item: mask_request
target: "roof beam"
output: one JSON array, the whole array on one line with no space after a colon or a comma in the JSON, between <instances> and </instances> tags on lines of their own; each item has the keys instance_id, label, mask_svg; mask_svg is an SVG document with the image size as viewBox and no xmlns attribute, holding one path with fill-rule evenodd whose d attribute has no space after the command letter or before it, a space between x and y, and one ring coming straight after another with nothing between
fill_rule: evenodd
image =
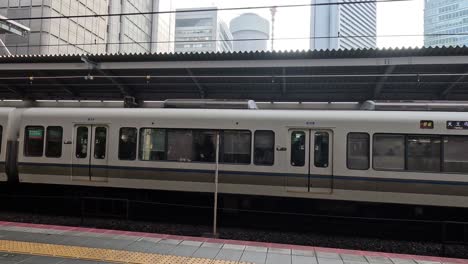
<instances>
[{"instance_id":1,"label":"roof beam","mask_svg":"<svg viewBox=\"0 0 468 264\"><path fill-rule=\"evenodd\" d=\"M193 73L190 68L186 68L187 73L189 74L193 82L197 87L199 91L200 97L202 99L206 98L205 97L205 91L201 84L198 81L193 74Z\"/></svg>"},{"instance_id":2,"label":"roof beam","mask_svg":"<svg viewBox=\"0 0 468 264\"><path fill-rule=\"evenodd\" d=\"M283 74L282 81L282 95L286 95L287 91L287 81L285 75L286 77L286 70L283 66L282 71L282 76Z\"/></svg>"},{"instance_id":3,"label":"roof beam","mask_svg":"<svg viewBox=\"0 0 468 264\"><path fill-rule=\"evenodd\" d=\"M384 76L380 77L380 78L376 85L374 89L373 98L374 99L378 99L383 88L390 74L392 74L396 67L396 65L389 65L386 69L384 73Z\"/></svg>"},{"instance_id":4,"label":"roof beam","mask_svg":"<svg viewBox=\"0 0 468 264\"><path fill-rule=\"evenodd\" d=\"M89 71L95 70L96 71L100 74L106 76L107 81L108 80L114 85L118 88L123 98L128 97L135 97L132 91L131 91L111 77L101 68L101 64L95 62L90 60L87 56L81 56L81 60L87 65Z\"/></svg>"}]
</instances>

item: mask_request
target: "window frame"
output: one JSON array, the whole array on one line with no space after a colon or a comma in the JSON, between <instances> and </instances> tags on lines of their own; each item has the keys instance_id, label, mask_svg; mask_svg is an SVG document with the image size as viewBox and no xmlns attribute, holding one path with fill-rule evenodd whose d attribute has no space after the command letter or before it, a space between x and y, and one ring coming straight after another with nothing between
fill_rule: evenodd
<instances>
[{"instance_id":1,"label":"window frame","mask_svg":"<svg viewBox=\"0 0 468 264\"><path fill-rule=\"evenodd\" d=\"M26 125L24 129L24 138L23 155L26 157L43 157L44 155L45 145L44 147L45 141L45 127L41 125ZM27 152L27 147L28 143L27 139L29 138L28 133L27 135L28 128L32 128L30 127L42 128L43 133L42 140L42 153L39 155L28 155Z\"/></svg>"},{"instance_id":2,"label":"window frame","mask_svg":"<svg viewBox=\"0 0 468 264\"><path fill-rule=\"evenodd\" d=\"M44 152L44 156L48 158L61 158L63 153L63 127L61 126L47 126L46 130L45 145ZM49 129L51 128L60 128L61 132L60 145L60 154L57 156L52 156L48 155L48 151L49 147L48 141Z\"/></svg>"},{"instance_id":3,"label":"window frame","mask_svg":"<svg viewBox=\"0 0 468 264\"><path fill-rule=\"evenodd\" d=\"M137 160L138 154L139 135L139 132L137 127L124 126L119 128L118 141L117 157L119 161L133 161ZM136 140L134 150L135 148L135 154L133 158L131 159L124 159L120 157L121 138L123 129L131 129L136 131Z\"/></svg>"},{"instance_id":4,"label":"window frame","mask_svg":"<svg viewBox=\"0 0 468 264\"><path fill-rule=\"evenodd\" d=\"M372 164L373 162L373 156L371 152L372 145L371 144L371 137L369 133L365 132L348 132L346 139L346 165L347 169L351 170L355 170L366 171L370 169L371 161L372 158ZM367 168L363 169L350 168L349 165L349 142L349 138L351 134L359 134L366 135L367 137L368 148L367 149Z\"/></svg>"},{"instance_id":5,"label":"window frame","mask_svg":"<svg viewBox=\"0 0 468 264\"><path fill-rule=\"evenodd\" d=\"M217 132L218 130L220 136L219 145L219 164L236 165L252 165L253 155L252 150L253 142L252 131L248 129L218 129ZM224 132L226 132L227 131L228 131L248 132L250 137L249 144L249 154L250 156L249 163L237 163L227 162L223 161L224 147L223 149L224 136Z\"/></svg>"},{"instance_id":6,"label":"window frame","mask_svg":"<svg viewBox=\"0 0 468 264\"><path fill-rule=\"evenodd\" d=\"M250 140L253 141L253 145L251 142L252 148L251 152L253 163L254 165L259 166L274 166L275 164L275 152L276 136L275 132L272 130L255 130L253 134L254 134L253 139ZM271 164L261 164L256 162L255 157L255 148L256 136L257 132L271 132L273 135L273 149L272 147L273 153L273 159Z\"/></svg>"}]
</instances>

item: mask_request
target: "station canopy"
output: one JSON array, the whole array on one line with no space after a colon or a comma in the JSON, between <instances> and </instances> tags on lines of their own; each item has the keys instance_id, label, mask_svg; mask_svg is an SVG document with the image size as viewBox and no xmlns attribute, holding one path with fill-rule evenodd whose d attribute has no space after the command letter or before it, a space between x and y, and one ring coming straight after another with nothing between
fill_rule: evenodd
<instances>
[{"instance_id":1,"label":"station canopy","mask_svg":"<svg viewBox=\"0 0 468 264\"><path fill-rule=\"evenodd\" d=\"M250 99L260 102L360 102L368 100L444 100L463 101L468 100L468 47L448 47L447 48L381 49L271 52L229 53L146 54L60 55L42 55L6 56L0 57L0 99L45 100L122 100L126 98L133 98L137 101L159 101L169 99Z\"/></svg>"}]
</instances>

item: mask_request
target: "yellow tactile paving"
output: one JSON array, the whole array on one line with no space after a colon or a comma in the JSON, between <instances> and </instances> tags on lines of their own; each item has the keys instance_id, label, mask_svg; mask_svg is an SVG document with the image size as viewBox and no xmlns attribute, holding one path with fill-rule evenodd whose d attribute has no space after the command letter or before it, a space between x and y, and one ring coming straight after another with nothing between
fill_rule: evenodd
<instances>
[{"instance_id":1,"label":"yellow tactile paving","mask_svg":"<svg viewBox=\"0 0 468 264\"><path fill-rule=\"evenodd\" d=\"M148 253L119 250L105 249L85 247L71 246L52 244L39 243L4 240L0 240L0 252L7 252L34 255L79 259L101 261L117 263L148 264L248 264L243 262L207 259L203 258L196 258Z\"/></svg>"}]
</instances>

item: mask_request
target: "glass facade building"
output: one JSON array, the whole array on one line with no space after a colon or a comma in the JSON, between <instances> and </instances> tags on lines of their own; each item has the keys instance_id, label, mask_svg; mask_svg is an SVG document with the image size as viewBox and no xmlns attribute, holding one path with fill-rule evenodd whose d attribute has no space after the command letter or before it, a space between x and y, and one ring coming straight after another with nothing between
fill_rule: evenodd
<instances>
[{"instance_id":1,"label":"glass facade building","mask_svg":"<svg viewBox=\"0 0 468 264\"><path fill-rule=\"evenodd\" d=\"M326 4L340 2L354 2L357 0L312 0L310 27L310 50L354 49L376 48L376 2L365 3L360 2L355 4L329 5L313 5L316 4Z\"/></svg>"},{"instance_id":2,"label":"glass facade building","mask_svg":"<svg viewBox=\"0 0 468 264\"><path fill-rule=\"evenodd\" d=\"M468 45L468 35L464 34L468 32L468 1L464 0L425 0L424 21L424 31L425 35L424 42L424 46L459 46Z\"/></svg>"},{"instance_id":3,"label":"glass facade building","mask_svg":"<svg viewBox=\"0 0 468 264\"><path fill-rule=\"evenodd\" d=\"M175 18L175 43L174 52L223 52L232 51L233 47L232 39L233 39L232 35L226 23L219 18L217 11L203 11L199 12L177 12ZM176 11L183 10L212 9L211 8L199 8L195 9L179 9Z\"/></svg>"},{"instance_id":4,"label":"glass facade building","mask_svg":"<svg viewBox=\"0 0 468 264\"><path fill-rule=\"evenodd\" d=\"M107 28L107 17L88 17L84 18L58 19L28 20L17 21L31 29L29 36L23 37L10 34L5 34L1 37L12 54L59 54L94 53L104 53L106 50ZM52 17L74 15L84 15L107 14L108 10L108 0L63 0L59 1L53 0L2 0L0 3L0 14L9 18L46 17Z\"/></svg>"}]
</instances>

